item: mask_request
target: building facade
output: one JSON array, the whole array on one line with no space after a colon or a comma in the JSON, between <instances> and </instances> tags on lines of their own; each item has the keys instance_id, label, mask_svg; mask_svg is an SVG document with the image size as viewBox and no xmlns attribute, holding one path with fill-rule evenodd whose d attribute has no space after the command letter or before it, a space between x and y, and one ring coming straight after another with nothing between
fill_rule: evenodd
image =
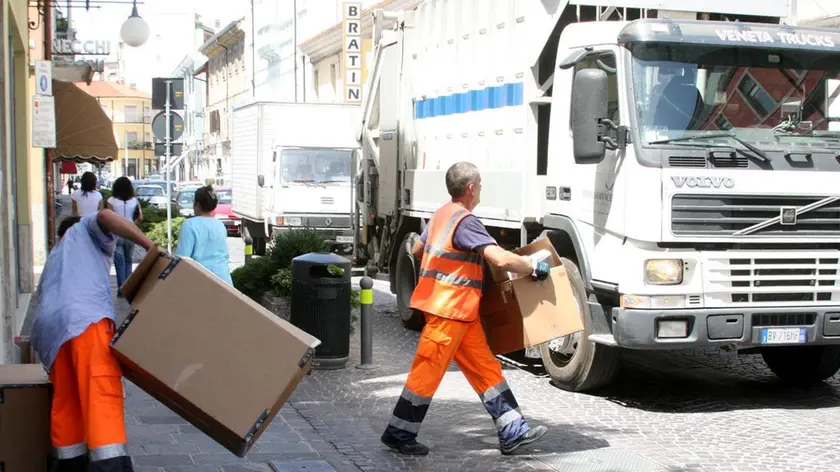
<instances>
[{"instance_id":1,"label":"building facade","mask_svg":"<svg viewBox=\"0 0 840 472\"><path fill-rule=\"evenodd\" d=\"M334 23L324 25L301 42L299 47L308 71L307 85L308 93L305 101L328 103L344 103L345 67L343 57L344 41L342 32L343 22L343 1L325 2L336 5L336 17ZM358 2L362 5L361 22L361 52L363 59L362 90L367 78L367 68L373 67L372 14L374 10L379 9L386 11L398 11L414 9L423 0L387 0L376 3L372 1Z\"/></svg>"},{"instance_id":2,"label":"building facade","mask_svg":"<svg viewBox=\"0 0 840 472\"><path fill-rule=\"evenodd\" d=\"M110 118L113 123L115 136L120 149L120 154L107 171L108 177L126 176L136 180L143 179L160 172L159 158L155 156L151 123L152 118L151 97L148 93L119 83L101 82L91 82L91 84L77 83L78 87L97 99L102 109Z\"/></svg>"},{"instance_id":3,"label":"building facade","mask_svg":"<svg viewBox=\"0 0 840 472\"><path fill-rule=\"evenodd\" d=\"M207 93L207 84L206 73L196 73L207 62L207 58L200 53L196 52L185 57L170 76L183 78L184 82L184 132L182 138L182 153L173 160L174 174L173 179L180 181L198 179L200 175L210 175L211 168L204 152L205 125L206 121L205 112Z\"/></svg>"},{"instance_id":4,"label":"building facade","mask_svg":"<svg viewBox=\"0 0 840 472\"><path fill-rule=\"evenodd\" d=\"M250 78L246 56L246 32L243 28L244 18L228 24L199 48L199 52L207 58L207 63L196 71L196 75L204 74L206 78L206 105L204 109L204 150L198 176L201 180L213 179L217 185L223 186L229 182L231 172L230 165L231 149L232 115L233 106L239 101L251 95Z\"/></svg>"}]
</instances>

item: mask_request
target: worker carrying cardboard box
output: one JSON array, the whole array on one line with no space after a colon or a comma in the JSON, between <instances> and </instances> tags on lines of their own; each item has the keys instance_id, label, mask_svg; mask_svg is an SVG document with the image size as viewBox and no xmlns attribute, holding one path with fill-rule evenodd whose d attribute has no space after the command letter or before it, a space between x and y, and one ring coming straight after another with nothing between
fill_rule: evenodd
<instances>
[{"instance_id":1,"label":"worker carrying cardboard box","mask_svg":"<svg viewBox=\"0 0 840 472\"><path fill-rule=\"evenodd\" d=\"M132 223L107 209L83 218L69 216L60 225L58 242L49 254L39 286L36 312L30 340L47 370L53 386L51 417L51 440L54 448L52 472L124 472L133 470L131 460L127 453L121 369L108 348L114 333L114 310L110 288L110 268L118 237L126 238L148 250L155 244Z\"/></svg>"},{"instance_id":2,"label":"worker carrying cardboard box","mask_svg":"<svg viewBox=\"0 0 840 472\"><path fill-rule=\"evenodd\" d=\"M435 212L412 251L416 258L422 257L418 282L410 302L411 308L425 312L426 324L421 334L413 365L389 423L381 438L385 445L406 455L427 455L429 448L415 440L422 421L450 363L454 359L494 420L503 454L509 454L521 446L536 441L547 432L544 426L531 428L521 414L516 400L502 375L501 365L489 348L479 317L479 305L484 277L482 260L503 270L521 275L530 275L537 280L545 279L550 271L548 265L500 248L479 219L471 213L480 201L481 179L477 166L461 161L453 165L446 172L445 183L452 200Z\"/></svg>"}]
</instances>

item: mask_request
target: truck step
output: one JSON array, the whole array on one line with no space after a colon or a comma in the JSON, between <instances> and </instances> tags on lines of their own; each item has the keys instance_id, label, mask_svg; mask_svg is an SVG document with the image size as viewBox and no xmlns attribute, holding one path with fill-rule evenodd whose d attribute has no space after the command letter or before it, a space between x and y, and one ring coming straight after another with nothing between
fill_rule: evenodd
<instances>
[{"instance_id":1,"label":"truck step","mask_svg":"<svg viewBox=\"0 0 840 472\"><path fill-rule=\"evenodd\" d=\"M618 346L618 344L615 340L612 334L592 334L588 336L589 340L596 343L611 346Z\"/></svg>"}]
</instances>

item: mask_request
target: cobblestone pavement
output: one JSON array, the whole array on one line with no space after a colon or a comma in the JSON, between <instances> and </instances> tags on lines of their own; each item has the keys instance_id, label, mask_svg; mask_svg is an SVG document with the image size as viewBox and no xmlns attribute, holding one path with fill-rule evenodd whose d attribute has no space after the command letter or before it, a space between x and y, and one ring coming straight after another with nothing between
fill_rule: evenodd
<instances>
[{"instance_id":1,"label":"cobblestone pavement","mask_svg":"<svg viewBox=\"0 0 840 472\"><path fill-rule=\"evenodd\" d=\"M568 393L555 388L537 368L518 369L506 363L506 375L529 422L549 426L550 432L542 441L512 457L500 456L492 422L462 375L454 368L447 373L418 438L433 449L426 458L404 458L382 447L378 440L400 391L414 353L418 334L404 330L397 316L394 299L385 282L375 282L374 370L358 370L358 332L352 337L351 356L345 369L313 372L303 382L246 459L238 459L133 386L128 386L127 417L132 454L139 471L342 471L349 470L394 471L552 471L618 472L835 471L840 455L835 446L840 437L840 378L812 388L781 387L757 355L738 355L717 350L626 354L623 372L612 388L598 395ZM267 463L275 460L275 470Z\"/></svg>"}]
</instances>

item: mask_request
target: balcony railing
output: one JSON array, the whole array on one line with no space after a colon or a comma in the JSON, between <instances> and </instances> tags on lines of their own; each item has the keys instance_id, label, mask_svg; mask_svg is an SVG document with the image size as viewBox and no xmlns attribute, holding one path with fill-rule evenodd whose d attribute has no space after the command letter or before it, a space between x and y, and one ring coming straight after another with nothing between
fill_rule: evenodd
<instances>
[{"instance_id":1,"label":"balcony railing","mask_svg":"<svg viewBox=\"0 0 840 472\"><path fill-rule=\"evenodd\" d=\"M148 141L143 142L141 141L130 141L128 144L128 149L135 150L149 150L153 149L153 143Z\"/></svg>"}]
</instances>

